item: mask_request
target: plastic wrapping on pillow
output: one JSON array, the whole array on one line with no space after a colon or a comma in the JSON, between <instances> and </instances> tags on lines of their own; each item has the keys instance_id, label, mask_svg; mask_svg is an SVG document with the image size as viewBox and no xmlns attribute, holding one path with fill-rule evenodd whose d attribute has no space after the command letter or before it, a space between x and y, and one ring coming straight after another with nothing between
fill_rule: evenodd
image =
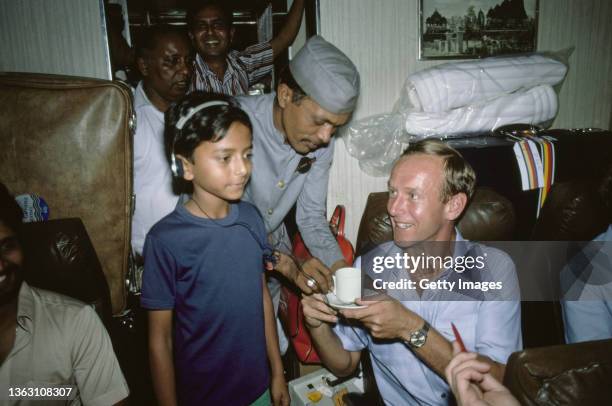
<instances>
[{"instance_id":1,"label":"plastic wrapping on pillow","mask_svg":"<svg viewBox=\"0 0 612 406\"><path fill-rule=\"evenodd\" d=\"M410 140L404 128L405 118L403 114L380 114L363 119L345 128L343 136L348 152L359 161L360 168L367 174L380 177L388 175L395 160L407 146Z\"/></svg>"},{"instance_id":2,"label":"plastic wrapping on pillow","mask_svg":"<svg viewBox=\"0 0 612 406\"><path fill-rule=\"evenodd\" d=\"M362 170L371 176L387 176L393 163L409 143L425 138L446 138L485 134L503 125L523 123L537 125L547 128L552 124L558 110L558 93L566 75L569 57L573 51L573 47L554 53L536 53L523 55L486 58L481 60L442 64L410 74L404 84L392 112L368 117L353 123L342 131L348 152L358 160Z\"/></svg>"}]
</instances>

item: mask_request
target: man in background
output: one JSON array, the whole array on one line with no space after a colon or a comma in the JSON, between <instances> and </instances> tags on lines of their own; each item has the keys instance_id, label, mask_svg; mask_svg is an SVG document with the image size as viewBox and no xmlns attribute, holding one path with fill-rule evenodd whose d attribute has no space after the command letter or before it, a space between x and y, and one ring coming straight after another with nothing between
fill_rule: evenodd
<instances>
[{"instance_id":1,"label":"man in background","mask_svg":"<svg viewBox=\"0 0 612 406\"><path fill-rule=\"evenodd\" d=\"M188 10L187 21L190 37L197 52L194 66L195 72L191 85L191 91L196 90L232 95L238 95L247 94L249 88L270 73L273 68L273 60L285 50L293 42L300 28L304 7L304 0L294 0L287 16L285 24L278 34L271 41L253 45L240 52L230 48L235 31L233 24L233 11L226 0L206 0L197 2Z\"/></svg>"},{"instance_id":2,"label":"man in background","mask_svg":"<svg viewBox=\"0 0 612 406\"><path fill-rule=\"evenodd\" d=\"M134 176L135 210L132 221L132 247L137 256L141 255L146 234L155 223L175 208L178 197L173 191L172 176L165 151L164 136L164 114L171 104L181 99L187 92L193 68L193 51L188 37L181 29L171 26L157 26L151 28L142 35L142 41L137 48L137 65L143 78L135 90L134 101L137 121L136 132L134 136Z\"/></svg>"}]
</instances>

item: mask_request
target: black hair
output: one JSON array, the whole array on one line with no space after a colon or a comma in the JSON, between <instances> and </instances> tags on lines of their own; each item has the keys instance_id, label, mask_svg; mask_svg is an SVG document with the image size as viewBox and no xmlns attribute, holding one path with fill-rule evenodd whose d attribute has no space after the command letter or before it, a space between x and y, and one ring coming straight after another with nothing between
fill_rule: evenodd
<instances>
[{"instance_id":1,"label":"black hair","mask_svg":"<svg viewBox=\"0 0 612 406\"><path fill-rule=\"evenodd\" d=\"M23 214L21 209L14 198L10 193L5 185L0 182L0 222L9 228L14 232L17 233L22 223Z\"/></svg>"},{"instance_id":2,"label":"black hair","mask_svg":"<svg viewBox=\"0 0 612 406\"><path fill-rule=\"evenodd\" d=\"M290 88L293 91L292 100L293 103L298 104L304 98L308 96L304 90L300 86L296 81L293 75L290 70L289 66L287 66L281 71L278 84L284 84Z\"/></svg>"},{"instance_id":3,"label":"black hair","mask_svg":"<svg viewBox=\"0 0 612 406\"><path fill-rule=\"evenodd\" d=\"M191 29L194 21L195 15L205 8L210 7L214 7L218 9L222 12L223 16L228 28L232 26L233 22L233 10L228 3L232 3L226 0L193 0L187 9L186 19L188 28Z\"/></svg>"},{"instance_id":4,"label":"black hair","mask_svg":"<svg viewBox=\"0 0 612 406\"><path fill-rule=\"evenodd\" d=\"M192 161L193 153L199 144L205 141L216 142L224 138L228 130L233 123L238 122L252 130L251 122L248 116L240 107L236 99L230 96L196 91L187 95L180 101L171 105L165 115L165 132L164 136L167 156L170 160L170 154L180 155ZM176 128L177 122L183 117L188 115L190 110L204 103L213 101L225 101L229 105L217 105L205 108L195 113L184 125L180 130Z\"/></svg>"},{"instance_id":5,"label":"black hair","mask_svg":"<svg viewBox=\"0 0 612 406\"><path fill-rule=\"evenodd\" d=\"M155 25L146 28L140 33L136 43L136 47L135 49L137 58L144 58L157 47L159 43L162 39L173 35L183 37L191 47L191 42L185 29L182 27L170 25Z\"/></svg>"}]
</instances>

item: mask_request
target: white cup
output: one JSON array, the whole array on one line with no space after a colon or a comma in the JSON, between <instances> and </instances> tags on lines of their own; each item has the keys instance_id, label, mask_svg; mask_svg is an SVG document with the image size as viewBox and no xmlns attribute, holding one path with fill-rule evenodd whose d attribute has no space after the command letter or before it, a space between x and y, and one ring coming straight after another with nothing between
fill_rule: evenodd
<instances>
[{"instance_id":1,"label":"white cup","mask_svg":"<svg viewBox=\"0 0 612 406\"><path fill-rule=\"evenodd\" d=\"M337 270L333 276L334 287L333 292L339 301L346 303L354 303L356 299L361 297L361 271L359 268L349 267L345 267Z\"/></svg>"}]
</instances>

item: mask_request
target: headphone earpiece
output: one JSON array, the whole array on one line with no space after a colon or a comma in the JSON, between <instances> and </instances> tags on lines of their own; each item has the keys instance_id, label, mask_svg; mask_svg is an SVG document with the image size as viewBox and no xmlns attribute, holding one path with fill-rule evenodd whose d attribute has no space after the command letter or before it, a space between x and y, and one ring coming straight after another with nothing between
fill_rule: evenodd
<instances>
[{"instance_id":1,"label":"headphone earpiece","mask_svg":"<svg viewBox=\"0 0 612 406\"><path fill-rule=\"evenodd\" d=\"M173 176L174 176L178 178L183 178L184 172L183 164L176 156L173 151L171 155L171 169Z\"/></svg>"},{"instance_id":2,"label":"headphone earpiece","mask_svg":"<svg viewBox=\"0 0 612 406\"><path fill-rule=\"evenodd\" d=\"M203 103L195 107L191 108L187 111L186 115L180 117L174 127L180 132L183 128L189 119L193 117L196 113L204 109L215 106L228 106L229 102L218 100L216 101L211 101ZM171 159L171 171L173 175L178 178L183 178L184 173L184 169L183 164L180 159L177 158L175 154L176 134L172 142L172 144L170 159Z\"/></svg>"}]
</instances>

